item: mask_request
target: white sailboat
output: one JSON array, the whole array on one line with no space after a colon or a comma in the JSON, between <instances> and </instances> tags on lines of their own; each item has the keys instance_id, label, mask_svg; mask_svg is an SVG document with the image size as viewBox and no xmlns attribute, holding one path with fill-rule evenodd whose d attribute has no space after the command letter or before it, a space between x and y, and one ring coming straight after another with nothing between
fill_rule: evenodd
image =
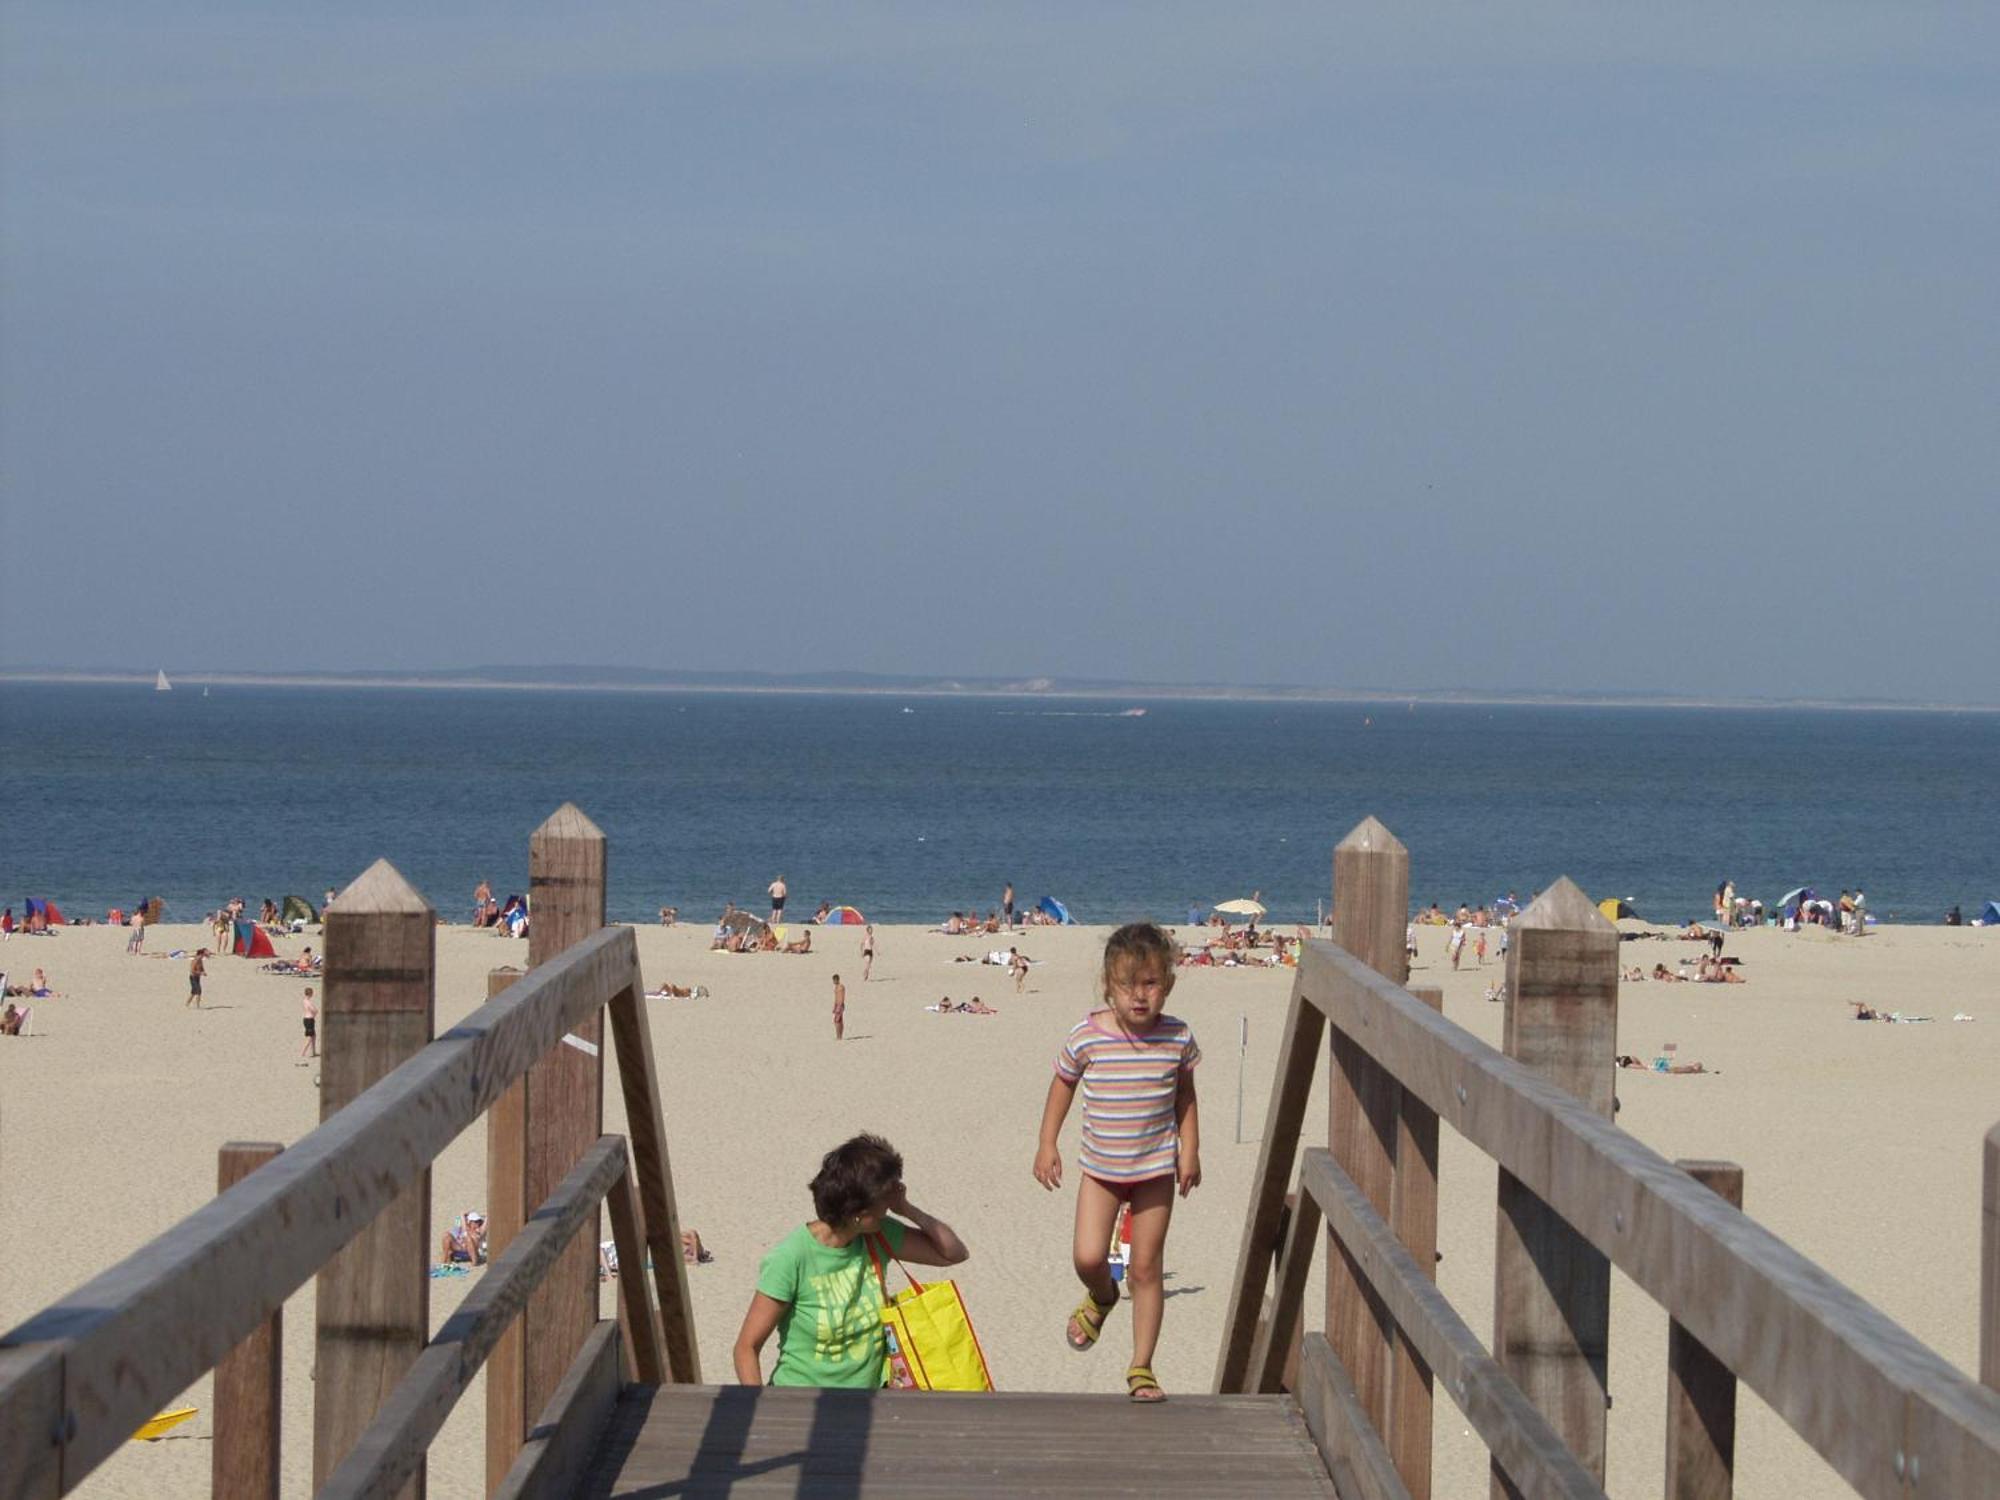
<instances>
[{"instance_id":1,"label":"white sailboat","mask_svg":"<svg viewBox=\"0 0 2000 1500\"><path fill-rule=\"evenodd\" d=\"M166 692L172 690L172 685L163 669L157 672L155 687L156 692Z\"/></svg>"}]
</instances>

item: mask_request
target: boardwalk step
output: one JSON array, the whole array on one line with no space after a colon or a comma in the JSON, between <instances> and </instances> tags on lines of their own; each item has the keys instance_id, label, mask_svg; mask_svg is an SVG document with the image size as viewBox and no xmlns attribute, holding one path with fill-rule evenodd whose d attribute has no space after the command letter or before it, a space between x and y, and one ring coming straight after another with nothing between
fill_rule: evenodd
<instances>
[{"instance_id":1,"label":"boardwalk step","mask_svg":"<svg viewBox=\"0 0 2000 1500\"><path fill-rule=\"evenodd\" d=\"M581 1494L596 1499L668 1495L690 1500L809 1496L864 1500L870 1497L1122 1495L1230 1497L1333 1497L1334 1489L1291 1397L1178 1395L1161 1408L1138 1407L1121 1396L1009 1393L973 1395L724 1387L633 1387L623 1393Z\"/></svg>"}]
</instances>

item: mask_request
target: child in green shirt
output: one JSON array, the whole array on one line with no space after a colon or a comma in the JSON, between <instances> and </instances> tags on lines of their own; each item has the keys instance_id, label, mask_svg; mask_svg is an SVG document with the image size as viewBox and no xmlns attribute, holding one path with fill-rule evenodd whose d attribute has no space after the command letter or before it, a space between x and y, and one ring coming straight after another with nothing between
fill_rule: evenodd
<instances>
[{"instance_id":1,"label":"child in green shirt","mask_svg":"<svg viewBox=\"0 0 2000 1500\"><path fill-rule=\"evenodd\" d=\"M827 1153L810 1186L817 1218L791 1232L763 1259L754 1295L733 1350L734 1371L740 1384L762 1385L761 1353L773 1330L779 1335L779 1355L769 1382L774 1385L876 1387L883 1385L882 1293L862 1240L880 1232L893 1255L915 1264L945 1266L962 1263L970 1253L951 1227L911 1204L902 1181L903 1158L883 1138L863 1133Z\"/></svg>"}]
</instances>

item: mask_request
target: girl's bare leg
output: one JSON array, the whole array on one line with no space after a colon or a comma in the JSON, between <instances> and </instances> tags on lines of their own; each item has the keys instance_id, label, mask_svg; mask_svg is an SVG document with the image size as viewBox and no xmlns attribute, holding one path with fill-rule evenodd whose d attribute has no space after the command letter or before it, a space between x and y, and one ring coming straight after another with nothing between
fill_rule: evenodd
<instances>
[{"instance_id":1,"label":"girl's bare leg","mask_svg":"<svg viewBox=\"0 0 2000 1500\"><path fill-rule=\"evenodd\" d=\"M1108 1261L1109 1243L1120 1200L1106 1184L1079 1170L1073 1251L1073 1263L1076 1273L1091 1297L1101 1306L1109 1307L1118 1301L1118 1286L1111 1276Z\"/></svg>"},{"instance_id":2,"label":"girl's bare leg","mask_svg":"<svg viewBox=\"0 0 2000 1500\"><path fill-rule=\"evenodd\" d=\"M1164 1244L1174 1204L1175 1177L1167 1175L1134 1185L1131 1196L1131 1239L1126 1275L1132 1306L1133 1348L1132 1365L1151 1367L1163 1318L1163 1264Z\"/></svg>"}]
</instances>

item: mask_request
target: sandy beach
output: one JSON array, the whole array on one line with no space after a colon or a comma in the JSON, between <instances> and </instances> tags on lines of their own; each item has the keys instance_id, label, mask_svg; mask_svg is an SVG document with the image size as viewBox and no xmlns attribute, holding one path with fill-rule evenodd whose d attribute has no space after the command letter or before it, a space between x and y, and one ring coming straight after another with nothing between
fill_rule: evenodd
<instances>
[{"instance_id":1,"label":"sandy beach","mask_svg":"<svg viewBox=\"0 0 2000 1500\"><path fill-rule=\"evenodd\" d=\"M811 1212L805 1185L824 1149L862 1128L882 1132L904 1152L911 1198L956 1227L973 1253L957 1275L1002 1389L1119 1391L1129 1329L1115 1316L1098 1351L1074 1355L1060 1335L1077 1290L1068 1266L1071 1193L1047 1194L1029 1176L1041 1101L1063 1032L1089 1008L1103 929L1031 929L1013 940L1036 962L1022 995L1001 969L953 961L1007 941L880 927L873 980L860 982L860 929L819 929L811 956L709 953L706 923L637 929L647 982L707 987L705 998L650 1003L681 1214L716 1257L690 1272L704 1376L720 1381L764 1251ZM1980 1139L2000 1114L2000 930L1882 927L1863 940L1761 930L1732 937L1747 985L1628 983L1620 988L1619 1050L1650 1059L1668 1042L1709 1076L1619 1073L1620 1123L1664 1155L1730 1158L1746 1168L1746 1210L1964 1370L1975 1367ZM207 942L207 928L171 923L148 932L145 957L128 957L124 930L91 926L0 944L10 983L45 968L58 996L34 1002L33 1037L0 1039L0 1321L7 1328L161 1232L213 1194L216 1150L227 1139L297 1140L317 1123L316 1066L298 1066L301 979L266 974L250 959L210 959L205 1009L185 1008L187 961L163 956ZM1209 1387L1292 971L1184 968L1170 1004L1200 1039L1203 1186L1178 1207L1168 1244L1167 1320L1156 1367L1169 1392ZM1612 1317L1610 1490L1657 1491L1664 1417L1665 1314L1618 1277ZM1494 1168L1446 1131L1442 1159L1441 1283L1482 1336L1490 1332ZM208 1492L210 1399L206 1379L186 1394L201 1415L160 1442L128 1445L82 1487L89 1496L182 1496ZM1838 1483L1774 1416L1745 1394L1738 1436L1741 1494L1815 1494ZM490 967L525 963L526 945L459 925L438 931L438 1029L478 1006ZM1442 984L1449 1017L1497 1045L1503 1009L1483 997L1503 971L1497 956L1449 969L1443 928L1424 928L1413 983ZM311 1286L286 1305L286 1493L309 1490ZM481 1391L473 1389L432 1448L432 1494L479 1495ZM436 1162L433 1231L484 1199L484 1132L474 1129ZM1484 1494L1485 1451L1439 1395L1437 1494ZM1669 938L1626 943L1627 964L1692 959L1698 947ZM1925 1025L1856 1024L1849 1001L1936 1019ZM472 1283L464 1278L433 1282L432 1319L441 1323ZM847 1040L834 1043L829 1014L833 973L847 980ZM939 1015L925 1010L943 997L984 999L998 1015ZM1325 1137L1323 1075L1306 1133ZM616 1086L606 1091L607 1130L624 1129ZM321 938L311 931L277 941L287 957Z\"/></svg>"}]
</instances>

